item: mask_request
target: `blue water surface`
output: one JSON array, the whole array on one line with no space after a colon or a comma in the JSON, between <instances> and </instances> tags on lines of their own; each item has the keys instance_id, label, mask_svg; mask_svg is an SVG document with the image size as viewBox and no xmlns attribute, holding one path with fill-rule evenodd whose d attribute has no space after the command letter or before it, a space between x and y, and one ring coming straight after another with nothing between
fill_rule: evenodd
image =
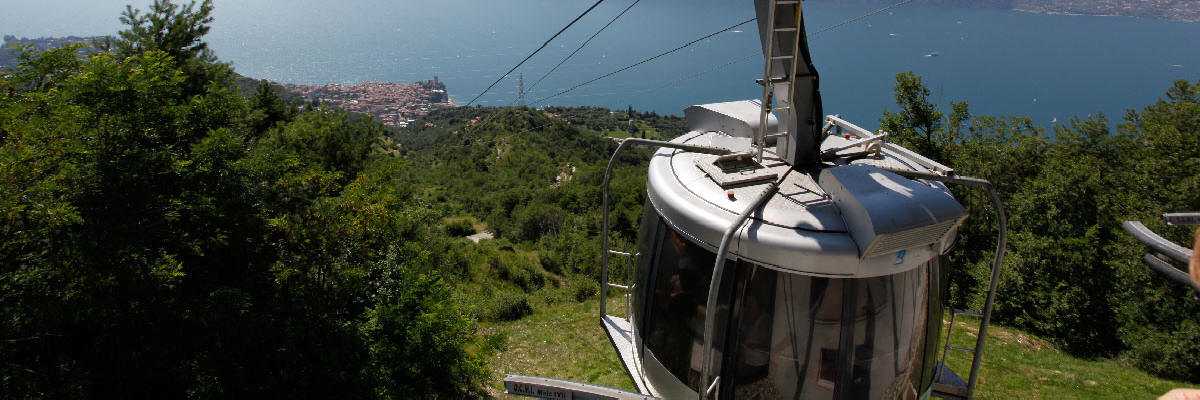
<instances>
[{"instance_id":1,"label":"blue water surface","mask_svg":"<svg viewBox=\"0 0 1200 400\"><path fill-rule=\"evenodd\" d=\"M819 71L826 113L839 113L871 129L884 109L895 109L892 91L895 74L910 70L923 77L943 109L952 101L969 101L973 115L1028 115L1042 126L1102 112L1116 123L1128 109L1142 107L1160 98L1174 79L1200 80L1200 54L1191 42L1200 37L1200 24L1145 19L1032 14L1001 10L932 8L907 5L811 37L812 56ZM207 41L221 59L232 63L241 74L283 82L306 83L426 80L438 75L458 104L466 103L593 2L589 0L450 0L428 1L352 0L337 2L310 0L246 0L216 3L215 20ZM590 105L680 114L687 105L759 97L762 90L752 82L763 74L761 58L747 56L761 51L753 22L665 57L557 97L538 102L565 89L753 16L751 2L744 0L643 0L564 66L527 92L526 100L534 105ZM21 36L106 34L118 30L123 1L48 0L9 5L0 20L1 33ZM521 68L527 87L633 0L608 0ZM813 2L805 3L807 27L811 33L879 8L880 4ZM509 105L516 100L518 76L516 72L477 102L486 106Z\"/></svg>"}]
</instances>

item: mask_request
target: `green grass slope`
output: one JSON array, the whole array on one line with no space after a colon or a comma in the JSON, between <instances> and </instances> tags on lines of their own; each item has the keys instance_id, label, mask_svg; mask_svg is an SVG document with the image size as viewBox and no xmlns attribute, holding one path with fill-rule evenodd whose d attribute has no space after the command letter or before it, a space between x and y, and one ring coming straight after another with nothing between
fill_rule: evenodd
<instances>
[{"instance_id":1,"label":"green grass slope","mask_svg":"<svg viewBox=\"0 0 1200 400\"><path fill-rule=\"evenodd\" d=\"M989 330L984 362L977 387L976 399L1118 399L1155 398L1175 387L1186 387L1186 383L1160 379L1115 360L1075 358L1055 348L1047 341L1016 329L992 325ZM598 323L599 300L594 297L583 302L570 301L538 308L530 315L520 320L482 325L480 329L484 334L505 336L507 342L491 361L494 381L489 383L494 393L502 393L501 379L507 374L525 374L588 382L633 391L633 386ZM971 346L977 336L977 321L956 321L953 343L958 346ZM946 358L950 368L965 375L970 369L967 353L953 352ZM623 302L610 301L610 313L623 313Z\"/></svg>"},{"instance_id":2,"label":"green grass slope","mask_svg":"<svg viewBox=\"0 0 1200 400\"><path fill-rule=\"evenodd\" d=\"M1117 399L1156 398L1173 388L1189 386L1185 383L1161 379L1116 360L1075 358L1053 347L1048 341L1016 329L991 325L989 329L981 374L978 380L976 397L980 399ZM974 344L978 336L977 321L957 322L951 342L957 346L966 347ZM950 368L965 375L970 369L969 353L952 352L946 359Z\"/></svg>"}]
</instances>

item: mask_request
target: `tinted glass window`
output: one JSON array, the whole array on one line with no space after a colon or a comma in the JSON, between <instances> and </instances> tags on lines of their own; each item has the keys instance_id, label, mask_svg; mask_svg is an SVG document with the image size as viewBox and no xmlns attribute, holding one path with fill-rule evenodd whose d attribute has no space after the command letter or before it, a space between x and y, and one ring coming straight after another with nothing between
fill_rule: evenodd
<instances>
[{"instance_id":1,"label":"tinted glass window","mask_svg":"<svg viewBox=\"0 0 1200 400\"><path fill-rule=\"evenodd\" d=\"M661 237L662 231L660 218L648 199L643 206L643 214L640 227L636 266L637 264L635 290L633 290L633 309L632 313L634 322L633 327L637 334L633 335L636 341L641 337L641 332L644 330L642 324L644 320L643 316L647 314L646 305L646 288L653 284L652 276L653 266L657 258L657 247ZM640 343L635 343L635 347L640 352Z\"/></svg>"},{"instance_id":2,"label":"tinted glass window","mask_svg":"<svg viewBox=\"0 0 1200 400\"><path fill-rule=\"evenodd\" d=\"M664 232L651 294L652 298L643 336L648 350L674 375L681 381L694 388L698 386L701 360L700 349L702 345L707 293L715 258L714 254L686 240L668 227Z\"/></svg>"},{"instance_id":3,"label":"tinted glass window","mask_svg":"<svg viewBox=\"0 0 1200 400\"><path fill-rule=\"evenodd\" d=\"M936 336L938 325L929 318L932 308L929 303L933 288L930 270L936 268L936 262L896 275L872 278L840 279L784 274L748 263L738 263L736 279L739 302L729 324L735 336L731 337L731 355L726 359L728 373L724 380L732 384L727 393L736 398L804 398L808 399L917 398L928 387L926 370L933 367L927 328Z\"/></svg>"}]
</instances>

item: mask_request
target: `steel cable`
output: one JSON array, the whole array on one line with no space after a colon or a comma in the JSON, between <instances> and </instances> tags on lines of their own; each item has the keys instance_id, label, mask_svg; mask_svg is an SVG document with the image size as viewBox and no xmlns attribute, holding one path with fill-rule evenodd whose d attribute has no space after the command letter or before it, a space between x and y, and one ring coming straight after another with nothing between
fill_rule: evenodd
<instances>
[{"instance_id":1,"label":"steel cable","mask_svg":"<svg viewBox=\"0 0 1200 400\"><path fill-rule=\"evenodd\" d=\"M465 105L469 106L493 88L497 84L526 62L543 49L552 41L560 35L603 2L605 0L599 0L590 7L548 39L544 43L507 72L490 85L482 92Z\"/></svg>"},{"instance_id":2,"label":"steel cable","mask_svg":"<svg viewBox=\"0 0 1200 400\"><path fill-rule=\"evenodd\" d=\"M556 65L544 74L529 87L524 90L527 92L532 91L532 89L536 87L547 77L554 72L566 62L574 56L602 32L628 12L633 7L640 2L640 0L636 0L613 18L590 37L579 45L576 49L563 59Z\"/></svg>"}]
</instances>

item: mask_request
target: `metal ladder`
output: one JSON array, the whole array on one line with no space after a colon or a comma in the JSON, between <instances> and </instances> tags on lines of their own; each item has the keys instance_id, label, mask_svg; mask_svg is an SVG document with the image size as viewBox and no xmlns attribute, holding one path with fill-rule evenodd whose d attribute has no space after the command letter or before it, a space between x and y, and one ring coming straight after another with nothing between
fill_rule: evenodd
<instances>
[{"instance_id":1,"label":"metal ladder","mask_svg":"<svg viewBox=\"0 0 1200 400\"><path fill-rule=\"evenodd\" d=\"M980 318L983 325L983 314L956 309L951 312L950 326L947 330L947 337L943 349L943 356L937 367L937 372L935 376L934 395L938 397L953 399L970 399L973 395L973 387L967 383L975 381L977 369L972 368L971 375L966 381L949 369L945 362L949 351L958 351L970 353L973 366L979 354L977 345L970 347L960 347L951 345L951 338L955 327L954 323L958 316L963 316Z\"/></svg>"},{"instance_id":2,"label":"metal ladder","mask_svg":"<svg viewBox=\"0 0 1200 400\"><path fill-rule=\"evenodd\" d=\"M771 0L768 21L769 34L767 35L765 64L762 82L763 88L759 131L754 139L756 162L761 163L768 133L768 116L774 111L786 111L786 118L780 119L780 123L786 123L772 137L787 136L795 115L791 102L794 98L795 85L794 80L799 62L799 47L802 32L799 28L801 15L800 0ZM787 83L786 106L772 107L772 99L777 98L774 86L779 83ZM792 21L790 25L778 26L779 6L795 5L795 12L787 18ZM779 34L791 34L793 38L790 50L781 48L779 53L775 53L776 41ZM773 68L776 61L780 61L785 68L790 64L790 70L787 75L777 76Z\"/></svg>"}]
</instances>

